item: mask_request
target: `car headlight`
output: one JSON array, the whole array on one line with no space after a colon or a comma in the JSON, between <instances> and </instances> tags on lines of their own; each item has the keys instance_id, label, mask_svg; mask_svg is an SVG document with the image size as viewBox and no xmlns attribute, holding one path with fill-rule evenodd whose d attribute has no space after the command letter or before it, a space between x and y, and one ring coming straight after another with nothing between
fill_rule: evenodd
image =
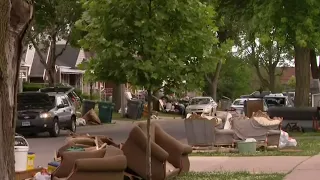
<instances>
[{"instance_id":1,"label":"car headlight","mask_svg":"<svg viewBox=\"0 0 320 180\"><path fill-rule=\"evenodd\" d=\"M40 115L40 119L41 118L45 119L51 117L51 114L49 113L41 113Z\"/></svg>"}]
</instances>

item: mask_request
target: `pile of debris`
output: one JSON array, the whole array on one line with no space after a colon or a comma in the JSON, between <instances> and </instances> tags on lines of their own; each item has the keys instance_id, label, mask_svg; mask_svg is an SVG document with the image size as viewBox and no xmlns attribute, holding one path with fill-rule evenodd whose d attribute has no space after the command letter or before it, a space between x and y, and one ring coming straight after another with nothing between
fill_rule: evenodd
<instances>
[{"instance_id":1,"label":"pile of debris","mask_svg":"<svg viewBox=\"0 0 320 180\"><path fill-rule=\"evenodd\" d=\"M220 125L222 123L222 119L218 117L211 116L207 116L203 114L200 115L196 113L191 113L193 114L187 114L186 119L187 120L210 120L217 121L215 122L216 126Z\"/></svg>"},{"instance_id":2,"label":"pile of debris","mask_svg":"<svg viewBox=\"0 0 320 180\"><path fill-rule=\"evenodd\" d=\"M81 118L77 118L77 126L84 126L88 124L89 125L100 125L102 124L100 119L96 113L92 108L91 110L90 110Z\"/></svg>"},{"instance_id":3,"label":"pile of debris","mask_svg":"<svg viewBox=\"0 0 320 180\"><path fill-rule=\"evenodd\" d=\"M254 115L251 117L261 125L263 126L267 126L280 125L283 119L284 118L276 117L275 117L271 119L268 115L268 114L259 110L260 111L258 111L252 114Z\"/></svg>"}]
</instances>

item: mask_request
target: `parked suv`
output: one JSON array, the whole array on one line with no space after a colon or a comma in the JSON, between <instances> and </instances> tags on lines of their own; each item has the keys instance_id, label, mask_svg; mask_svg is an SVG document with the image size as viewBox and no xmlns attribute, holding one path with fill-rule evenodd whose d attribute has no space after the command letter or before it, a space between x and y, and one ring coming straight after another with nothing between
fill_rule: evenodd
<instances>
[{"instance_id":1,"label":"parked suv","mask_svg":"<svg viewBox=\"0 0 320 180\"><path fill-rule=\"evenodd\" d=\"M75 133L76 129L76 120L75 109L71 102L66 94L52 94L50 97L48 94L39 92L26 92L24 93L19 93L17 101L18 107L18 116L16 124L16 132L24 133L31 133L35 134L43 132L49 132L51 137L57 137L60 133L60 129L68 129Z\"/></svg>"}]
</instances>

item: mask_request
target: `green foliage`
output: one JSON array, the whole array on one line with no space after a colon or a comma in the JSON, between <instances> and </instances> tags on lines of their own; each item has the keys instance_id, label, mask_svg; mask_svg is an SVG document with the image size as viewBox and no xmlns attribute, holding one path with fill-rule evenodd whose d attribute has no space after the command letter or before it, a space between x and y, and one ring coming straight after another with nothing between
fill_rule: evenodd
<instances>
[{"instance_id":1,"label":"green foliage","mask_svg":"<svg viewBox=\"0 0 320 180\"><path fill-rule=\"evenodd\" d=\"M242 59L235 56L230 55L222 66L220 73L220 77L218 83L218 87L217 91L218 99L223 97L224 96L234 99L234 98L238 98L241 95L249 93L253 91L253 88L251 84L253 80L253 69ZM207 83L206 87L204 90L208 95L209 87L209 83Z\"/></svg>"},{"instance_id":2,"label":"green foliage","mask_svg":"<svg viewBox=\"0 0 320 180\"><path fill-rule=\"evenodd\" d=\"M296 85L296 80L295 76L293 76L288 80L287 84L288 88L294 89Z\"/></svg>"},{"instance_id":3,"label":"green foliage","mask_svg":"<svg viewBox=\"0 0 320 180\"><path fill-rule=\"evenodd\" d=\"M204 73L212 68L213 55L214 51L213 47L217 44L217 40L215 36L217 29L214 24L215 11L210 5L193 0L177 1L173 0L161 1L163 0L140 1L112 0L107 1L97 0L88 0L83 2L83 6L86 11L77 25L79 29L87 33L80 41L82 47L96 53L93 69L96 77L101 80L112 80L120 83L125 82L129 82L134 85L142 86L146 87L150 90L156 90L161 87L164 81L171 87L180 87L185 80L188 86L195 87L199 87L203 82L197 77L202 77Z\"/></svg>"},{"instance_id":4,"label":"green foliage","mask_svg":"<svg viewBox=\"0 0 320 180\"><path fill-rule=\"evenodd\" d=\"M97 77L94 73L94 70L92 70L92 65L93 67L94 63L91 59L89 60L84 61L78 65L78 68L82 70L85 70L84 79L85 82L92 83L97 81Z\"/></svg>"},{"instance_id":5,"label":"green foliage","mask_svg":"<svg viewBox=\"0 0 320 180\"><path fill-rule=\"evenodd\" d=\"M254 14L251 25L254 25L259 32L260 36L268 39L268 34L276 28L277 34L277 41L282 43L282 45L289 44L293 46L308 47L319 47L320 33L318 30L320 27L320 1L313 0L297 1L290 1L290 3L285 0L272 1L252 0L252 2L254 9Z\"/></svg>"},{"instance_id":6,"label":"green foliage","mask_svg":"<svg viewBox=\"0 0 320 180\"><path fill-rule=\"evenodd\" d=\"M30 42L32 41L33 46L37 46L44 51L50 45L51 38L55 37L59 40L64 40L69 41L72 34L72 30L75 22L79 19L83 11L81 4L78 0L66 0L68 1L60 0L34 0L34 7L35 10L34 15L34 19L32 27L29 31L30 33L28 37Z\"/></svg>"},{"instance_id":7,"label":"green foliage","mask_svg":"<svg viewBox=\"0 0 320 180\"><path fill-rule=\"evenodd\" d=\"M37 91L41 88L43 88L47 86L47 84L41 83L28 83L24 82L23 85L23 92L32 91Z\"/></svg>"},{"instance_id":8,"label":"green foliage","mask_svg":"<svg viewBox=\"0 0 320 180\"><path fill-rule=\"evenodd\" d=\"M80 95L81 99L92 100L100 100L100 97L98 93L94 93L92 94L92 98L90 98L90 95L85 93L83 93Z\"/></svg>"}]
</instances>

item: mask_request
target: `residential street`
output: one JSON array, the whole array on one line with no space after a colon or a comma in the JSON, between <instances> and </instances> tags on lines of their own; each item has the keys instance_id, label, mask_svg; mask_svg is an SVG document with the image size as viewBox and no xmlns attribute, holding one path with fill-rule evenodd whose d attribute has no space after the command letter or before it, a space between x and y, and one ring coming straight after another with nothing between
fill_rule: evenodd
<instances>
[{"instance_id":1,"label":"residential street","mask_svg":"<svg viewBox=\"0 0 320 180\"><path fill-rule=\"evenodd\" d=\"M47 133L41 134L35 137L29 137L27 138L32 152L36 153L36 158L35 162L36 166L46 166L48 162L52 161L53 156L55 151L65 143L65 139L68 135L68 131L61 131L61 135L57 138L53 138L49 137ZM106 135L111 138L118 143L125 141L133 125L132 121L114 121L117 123L108 125L94 126L90 126L78 127L77 133L81 134L85 134L87 133L91 135ZM161 119L157 122L170 134L179 140L186 142L185 137L185 130L184 125L182 119Z\"/></svg>"}]
</instances>

